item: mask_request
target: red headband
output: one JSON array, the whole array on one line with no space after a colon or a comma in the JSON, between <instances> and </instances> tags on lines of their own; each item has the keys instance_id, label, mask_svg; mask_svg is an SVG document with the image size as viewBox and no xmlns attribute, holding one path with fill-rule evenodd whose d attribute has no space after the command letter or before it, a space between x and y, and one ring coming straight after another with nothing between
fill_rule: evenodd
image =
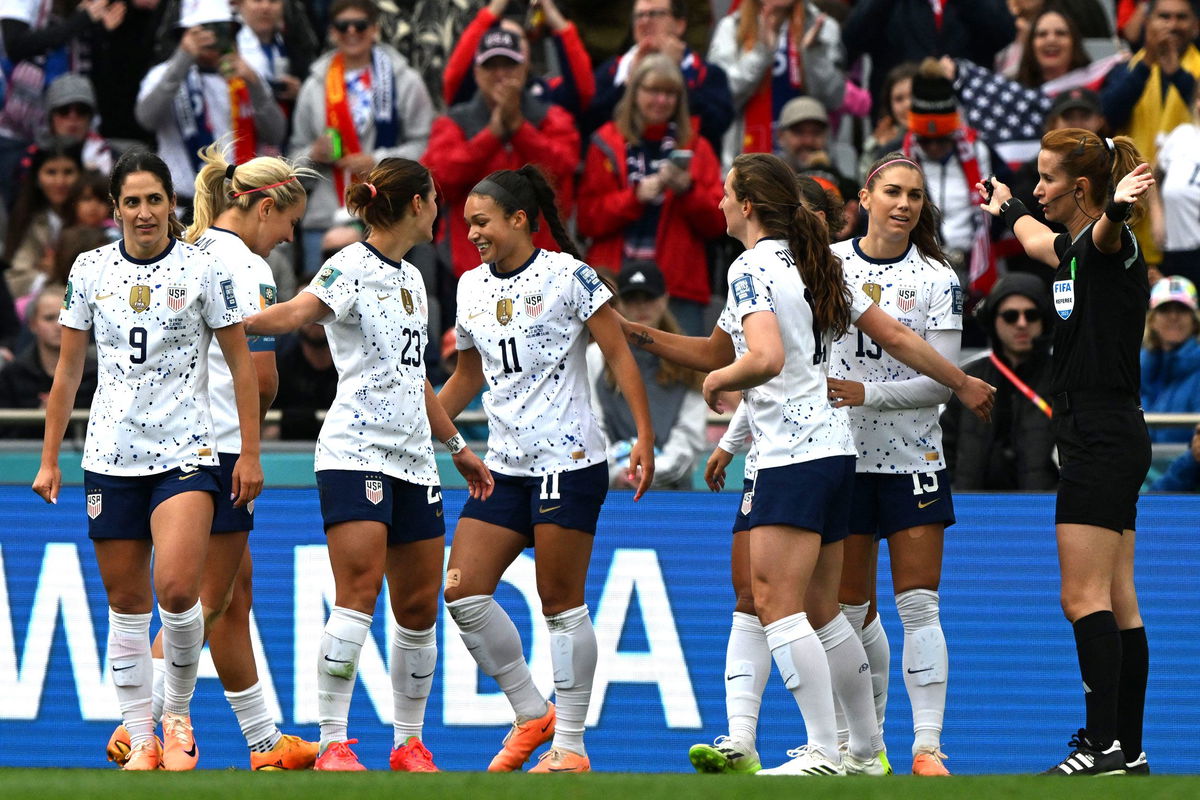
<instances>
[{"instance_id":1,"label":"red headband","mask_svg":"<svg viewBox=\"0 0 1200 800\"><path fill-rule=\"evenodd\" d=\"M233 193L231 196L235 198L248 194L264 191L284 185L298 179L294 175L283 181L265 186Z\"/></svg>"}]
</instances>

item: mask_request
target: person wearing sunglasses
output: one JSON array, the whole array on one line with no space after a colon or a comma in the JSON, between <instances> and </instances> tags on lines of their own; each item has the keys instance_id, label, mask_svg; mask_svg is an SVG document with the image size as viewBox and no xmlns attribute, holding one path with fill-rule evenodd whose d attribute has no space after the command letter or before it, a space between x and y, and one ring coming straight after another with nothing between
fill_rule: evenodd
<instances>
[{"instance_id":1,"label":"person wearing sunglasses","mask_svg":"<svg viewBox=\"0 0 1200 800\"><path fill-rule=\"evenodd\" d=\"M51 82L46 92L49 131L52 136L70 140L82 145L82 157L85 168L97 171L105 175L111 173L115 160L108 141L93 129L97 100L91 80L86 76L67 72Z\"/></svg>"},{"instance_id":2,"label":"person wearing sunglasses","mask_svg":"<svg viewBox=\"0 0 1200 800\"><path fill-rule=\"evenodd\" d=\"M996 402L991 425L977 424L973 415L958 402L952 399L941 418L944 451L954 491L1051 491L1058 486L1058 468L1053 455L1054 443L1050 417L1045 409L1050 397L1052 313L1045 282L1033 274L1012 272L1001 278L975 312L976 320L988 336L992 348L963 366L964 371L997 387Z\"/></svg>"},{"instance_id":3,"label":"person wearing sunglasses","mask_svg":"<svg viewBox=\"0 0 1200 800\"><path fill-rule=\"evenodd\" d=\"M321 238L332 225L350 220L345 208L345 191L356 175L364 175L387 156L416 160L425 152L434 116L434 106L422 79L397 50L379 41L379 7L371 0L336 0L330 10L328 35L335 48L317 59L300 90L292 119L293 127L288 149L291 157L310 159L325 179L317 183L310 196L308 211L302 223L303 271L312 274L321 268Z\"/></svg>"}]
</instances>

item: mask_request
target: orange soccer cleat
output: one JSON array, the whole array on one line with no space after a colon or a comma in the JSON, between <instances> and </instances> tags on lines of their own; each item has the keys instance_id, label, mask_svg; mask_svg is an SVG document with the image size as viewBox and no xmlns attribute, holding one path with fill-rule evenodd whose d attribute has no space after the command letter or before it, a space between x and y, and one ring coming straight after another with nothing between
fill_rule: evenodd
<instances>
[{"instance_id":1,"label":"orange soccer cleat","mask_svg":"<svg viewBox=\"0 0 1200 800\"><path fill-rule=\"evenodd\" d=\"M410 735L403 746L392 749L389 760L390 769L394 771L417 772L440 772L433 762L432 755L420 739Z\"/></svg>"},{"instance_id":2,"label":"orange soccer cleat","mask_svg":"<svg viewBox=\"0 0 1200 800\"><path fill-rule=\"evenodd\" d=\"M195 769L198 761L198 749L189 715L164 713L162 717L163 737L163 768L172 771L187 771Z\"/></svg>"},{"instance_id":3,"label":"orange soccer cleat","mask_svg":"<svg viewBox=\"0 0 1200 800\"><path fill-rule=\"evenodd\" d=\"M319 755L313 768L320 771L365 771L368 769L360 763L357 756L351 749L349 745L358 743L358 739L350 739L343 742L334 742L328 745L325 751Z\"/></svg>"},{"instance_id":4,"label":"orange soccer cleat","mask_svg":"<svg viewBox=\"0 0 1200 800\"><path fill-rule=\"evenodd\" d=\"M488 768L488 772L509 772L519 770L539 746L552 739L555 731L556 711L553 703L547 702L548 708L545 714L538 718L514 722L511 729L504 739L502 749L493 759Z\"/></svg>"},{"instance_id":5,"label":"orange soccer cleat","mask_svg":"<svg viewBox=\"0 0 1200 800\"><path fill-rule=\"evenodd\" d=\"M585 773L591 771L590 762L587 756L556 748L552 748L539 758L538 764L528 771L532 773Z\"/></svg>"},{"instance_id":6,"label":"orange soccer cleat","mask_svg":"<svg viewBox=\"0 0 1200 800\"><path fill-rule=\"evenodd\" d=\"M249 753L251 769L257 771L305 770L313 768L318 754L318 744L304 740L297 736L284 734L270 751Z\"/></svg>"},{"instance_id":7,"label":"orange soccer cleat","mask_svg":"<svg viewBox=\"0 0 1200 800\"><path fill-rule=\"evenodd\" d=\"M948 770L944 765L943 761L948 757L938 749L932 750L920 750L913 759L912 774L919 776L951 776Z\"/></svg>"},{"instance_id":8,"label":"orange soccer cleat","mask_svg":"<svg viewBox=\"0 0 1200 800\"><path fill-rule=\"evenodd\" d=\"M121 769L131 771L149 771L161 769L163 760L163 745L155 735L135 746L129 751Z\"/></svg>"},{"instance_id":9,"label":"orange soccer cleat","mask_svg":"<svg viewBox=\"0 0 1200 800\"><path fill-rule=\"evenodd\" d=\"M106 747L106 752L108 760L115 763L120 767L124 767L130 757L131 751L129 733L123 724L119 724L114 730Z\"/></svg>"}]
</instances>

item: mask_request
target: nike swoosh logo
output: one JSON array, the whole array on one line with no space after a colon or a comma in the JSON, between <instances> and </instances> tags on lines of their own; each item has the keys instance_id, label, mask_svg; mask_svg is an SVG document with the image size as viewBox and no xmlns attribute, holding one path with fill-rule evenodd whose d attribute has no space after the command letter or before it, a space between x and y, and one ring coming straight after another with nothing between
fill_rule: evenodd
<instances>
[{"instance_id":1,"label":"nike swoosh logo","mask_svg":"<svg viewBox=\"0 0 1200 800\"><path fill-rule=\"evenodd\" d=\"M562 507L562 504L550 507L543 507L539 506L539 513L543 514L551 512L556 510Z\"/></svg>"},{"instance_id":2,"label":"nike swoosh logo","mask_svg":"<svg viewBox=\"0 0 1200 800\"><path fill-rule=\"evenodd\" d=\"M918 509L923 509L939 501L942 498L937 498L931 501L923 502L918 502Z\"/></svg>"},{"instance_id":3,"label":"nike swoosh logo","mask_svg":"<svg viewBox=\"0 0 1200 800\"><path fill-rule=\"evenodd\" d=\"M729 681L739 678L746 677L752 677L752 675L748 673L744 673L742 674L734 675L730 676L726 676L726 680Z\"/></svg>"},{"instance_id":4,"label":"nike swoosh logo","mask_svg":"<svg viewBox=\"0 0 1200 800\"><path fill-rule=\"evenodd\" d=\"M553 722L548 722L542 727L541 732L543 733L547 732L548 729L552 723ZM560 770L554 770L557 771L562 771Z\"/></svg>"},{"instance_id":5,"label":"nike swoosh logo","mask_svg":"<svg viewBox=\"0 0 1200 800\"><path fill-rule=\"evenodd\" d=\"M96 295L95 300L98 301L106 299L113 296L112 292L107 294L100 294Z\"/></svg>"},{"instance_id":6,"label":"nike swoosh logo","mask_svg":"<svg viewBox=\"0 0 1200 800\"><path fill-rule=\"evenodd\" d=\"M180 476L177 480L183 481L195 476L195 475L199 474L198 471L196 471Z\"/></svg>"},{"instance_id":7,"label":"nike swoosh logo","mask_svg":"<svg viewBox=\"0 0 1200 800\"><path fill-rule=\"evenodd\" d=\"M439 518L443 516L443 510L439 509L434 516L439 517Z\"/></svg>"},{"instance_id":8,"label":"nike swoosh logo","mask_svg":"<svg viewBox=\"0 0 1200 800\"><path fill-rule=\"evenodd\" d=\"M176 663L172 659L171 666L179 669L183 669L188 668L195 665L194 664L180 665Z\"/></svg>"},{"instance_id":9,"label":"nike swoosh logo","mask_svg":"<svg viewBox=\"0 0 1200 800\"><path fill-rule=\"evenodd\" d=\"M381 295L377 294L377 299L380 300L384 300L389 298L392 296L389 294L383 294Z\"/></svg>"},{"instance_id":10,"label":"nike swoosh logo","mask_svg":"<svg viewBox=\"0 0 1200 800\"><path fill-rule=\"evenodd\" d=\"M549 772L571 772L575 770L572 768L549 768Z\"/></svg>"},{"instance_id":11,"label":"nike swoosh logo","mask_svg":"<svg viewBox=\"0 0 1200 800\"><path fill-rule=\"evenodd\" d=\"M490 312L486 311L482 311L484 312L479 312L468 315L468 319L474 319L480 316L486 315Z\"/></svg>"},{"instance_id":12,"label":"nike swoosh logo","mask_svg":"<svg viewBox=\"0 0 1200 800\"><path fill-rule=\"evenodd\" d=\"M427 678L433 675L435 671L431 671L431 672L424 675L418 675L415 673L410 673L412 678L418 680Z\"/></svg>"},{"instance_id":13,"label":"nike swoosh logo","mask_svg":"<svg viewBox=\"0 0 1200 800\"><path fill-rule=\"evenodd\" d=\"M348 664L352 662L349 660L344 660L332 659L326 654L323 659L332 663L337 663Z\"/></svg>"},{"instance_id":14,"label":"nike swoosh logo","mask_svg":"<svg viewBox=\"0 0 1200 800\"><path fill-rule=\"evenodd\" d=\"M134 668L137 664L132 664L122 667L112 666L112 671L122 671Z\"/></svg>"},{"instance_id":15,"label":"nike swoosh logo","mask_svg":"<svg viewBox=\"0 0 1200 800\"><path fill-rule=\"evenodd\" d=\"M935 668L931 667L930 668L926 668L918 670L907 669L907 674L916 674L925 672L933 670Z\"/></svg>"},{"instance_id":16,"label":"nike swoosh logo","mask_svg":"<svg viewBox=\"0 0 1200 800\"><path fill-rule=\"evenodd\" d=\"M197 750L196 745L193 739L192 747L188 750L184 751L185 755L191 758L195 757Z\"/></svg>"}]
</instances>

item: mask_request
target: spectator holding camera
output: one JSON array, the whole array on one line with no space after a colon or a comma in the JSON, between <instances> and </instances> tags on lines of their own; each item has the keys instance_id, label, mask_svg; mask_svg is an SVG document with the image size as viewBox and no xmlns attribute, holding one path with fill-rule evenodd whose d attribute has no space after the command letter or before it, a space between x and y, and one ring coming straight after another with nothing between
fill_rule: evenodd
<instances>
[{"instance_id":1,"label":"spectator holding camera","mask_svg":"<svg viewBox=\"0 0 1200 800\"><path fill-rule=\"evenodd\" d=\"M176 30L181 32L179 44L168 59L152 68L142 81L134 113L141 126L157 134L157 152L169 168L182 205L190 205L196 174L202 164L199 151L224 136L232 136L235 162L241 163L261 154L278 152L286 134L286 120L269 87L236 51L233 19L227 0L183 0Z\"/></svg>"},{"instance_id":2,"label":"spectator holding camera","mask_svg":"<svg viewBox=\"0 0 1200 800\"><path fill-rule=\"evenodd\" d=\"M516 169L526 164L537 165L550 179L555 189L560 219L569 219L573 204L573 181L580 154L579 133L573 118L566 110L535 95L528 83L529 61L518 35L504 27L493 27L478 41L473 72L478 89L471 100L451 107L447 114L435 119L428 149L422 159L437 179L448 223L443 225L443 241L448 242L453 272L456 277L479 265L479 250L467 240L468 228L461 211L474 185L495 170ZM546 226L535 226L533 241L536 247L557 249L556 242Z\"/></svg>"},{"instance_id":3,"label":"spectator holding camera","mask_svg":"<svg viewBox=\"0 0 1200 800\"><path fill-rule=\"evenodd\" d=\"M941 418L946 465L956 491L1049 491L1058 485L1058 470L1053 457L1054 441L1049 408L1051 369L1052 309L1044 281L1038 276L1013 272L999 280L976 312L977 319L989 338L992 349L963 366L964 372L997 387L991 423L984 423L966 409L957 398L952 398Z\"/></svg>"},{"instance_id":4,"label":"spectator holding camera","mask_svg":"<svg viewBox=\"0 0 1200 800\"><path fill-rule=\"evenodd\" d=\"M503 15L517 4L508 0L492 0L478 12L459 38L447 63L442 79L444 97L447 107L471 100L478 88L474 80L472 62L480 41L487 30L499 25L511 31L521 39L523 53L528 57L530 35L547 32L562 74L553 78L530 76L530 87L535 95L566 110L577 118L590 103L595 93L595 82L592 63L576 26L566 19L553 0L527 0L529 10L525 23L535 23L538 27L528 31L518 22Z\"/></svg>"},{"instance_id":5,"label":"spectator holding camera","mask_svg":"<svg viewBox=\"0 0 1200 800\"><path fill-rule=\"evenodd\" d=\"M243 24L237 34L236 43L238 52L272 90L275 98L286 110L291 110L298 95L303 78L307 76L320 45L298 0L239 0L238 9Z\"/></svg>"},{"instance_id":6,"label":"spectator holding camera","mask_svg":"<svg viewBox=\"0 0 1200 800\"><path fill-rule=\"evenodd\" d=\"M321 237L332 224L351 220L345 209L345 191L355 177L366 173L387 156L416 159L426 150L434 114L432 101L421 78L397 50L379 41L379 7L371 0L335 0L330 10L329 35L336 49L319 57L301 88L292 119L293 127L289 148L292 158L310 158L323 177L310 192L307 211L302 224L305 273L315 273L320 267Z\"/></svg>"},{"instance_id":7,"label":"spectator holding camera","mask_svg":"<svg viewBox=\"0 0 1200 800\"><path fill-rule=\"evenodd\" d=\"M629 79L628 90L617 105L613 120L597 130L589 147L579 193L578 230L593 240L587 255L588 263L620 270L629 262L657 262L665 277L670 310L686 335L703 335L703 314L711 295L704 245L723 233L724 218L718 206L723 193L722 174L712 146L698 131L697 121L690 116L684 76L671 58L658 52L641 59Z\"/></svg>"}]
</instances>

